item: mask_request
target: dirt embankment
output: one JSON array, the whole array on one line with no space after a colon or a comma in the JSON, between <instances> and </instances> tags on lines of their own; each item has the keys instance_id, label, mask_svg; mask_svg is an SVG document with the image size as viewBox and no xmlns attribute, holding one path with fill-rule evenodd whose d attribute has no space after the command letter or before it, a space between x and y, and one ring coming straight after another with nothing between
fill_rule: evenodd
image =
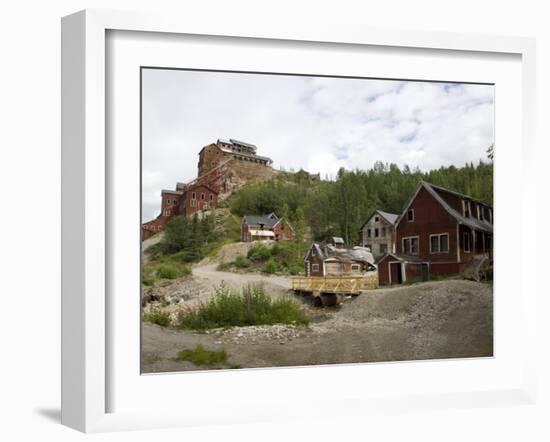
<instances>
[{"instance_id":1,"label":"dirt embankment","mask_svg":"<svg viewBox=\"0 0 550 442\"><path fill-rule=\"evenodd\" d=\"M246 368L258 367L410 360L444 358L491 356L493 352L493 306L492 285L470 281L451 280L423 283L397 288L374 290L347 301L335 308L316 309L304 300L304 308L311 318L310 327L270 326L213 331L204 333L168 329L146 323L142 327L142 372L198 370L202 369L189 362L174 359L178 351L200 344L211 350L225 350L231 363ZM195 274L213 284L212 263L194 268ZM283 291L285 283L273 277L263 277Z\"/></svg>"}]
</instances>

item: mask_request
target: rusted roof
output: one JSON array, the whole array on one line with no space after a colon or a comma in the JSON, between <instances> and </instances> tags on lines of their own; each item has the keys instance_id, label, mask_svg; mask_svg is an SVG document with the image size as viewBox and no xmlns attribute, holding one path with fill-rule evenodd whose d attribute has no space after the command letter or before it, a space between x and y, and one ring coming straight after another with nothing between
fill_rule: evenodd
<instances>
[{"instance_id":1,"label":"rusted roof","mask_svg":"<svg viewBox=\"0 0 550 442\"><path fill-rule=\"evenodd\" d=\"M331 259L336 259L340 261L362 261L373 265L375 261L371 252L368 248L356 246L351 249L347 248L337 248L330 244L325 244L313 243L312 246L317 252L320 258L324 260Z\"/></svg>"}]
</instances>

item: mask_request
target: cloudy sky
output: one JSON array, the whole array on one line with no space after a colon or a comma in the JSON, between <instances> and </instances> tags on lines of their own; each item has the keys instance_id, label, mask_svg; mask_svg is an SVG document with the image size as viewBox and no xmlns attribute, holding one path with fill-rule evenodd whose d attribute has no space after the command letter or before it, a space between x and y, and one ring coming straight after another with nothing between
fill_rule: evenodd
<instances>
[{"instance_id":1,"label":"cloudy sky","mask_svg":"<svg viewBox=\"0 0 550 442\"><path fill-rule=\"evenodd\" d=\"M467 162L486 159L486 149L494 140L494 86L483 85L435 83L386 80L353 79L145 69L142 76L143 194L143 220L150 220L160 212L160 192L163 188L174 189L176 181L185 182L196 177L199 150L204 146L222 138L232 138L258 145L258 154L273 158L275 168L305 170L333 178L340 167L368 169L378 160L427 170L449 165L461 166Z\"/></svg>"}]
</instances>

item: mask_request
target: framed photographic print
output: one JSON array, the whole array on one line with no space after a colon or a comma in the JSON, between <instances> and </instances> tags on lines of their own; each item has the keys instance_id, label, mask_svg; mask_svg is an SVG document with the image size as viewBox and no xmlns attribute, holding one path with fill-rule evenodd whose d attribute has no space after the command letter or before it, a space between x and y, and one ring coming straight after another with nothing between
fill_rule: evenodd
<instances>
[{"instance_id":1,"label":"framed photographic print","mask_svg":"<svg viewBox=\"0 0 550 442\"><path fill-rule=\"evenodd\" d=\"M534 84L534 46L530 39L339 28L327 30L260 27L257 23L236 27L104 11L84 11L63 19L63 423L83 431L193 425L317 416L328 408L342 414L530 402L534 391L531 341L536 291L526 263L533 247L521 226L535 213L528 173L521 186L506 177L519 163L527 168L531 157ZM506 232L518 232L512 265Z\"/></svg>"}]
</instances>

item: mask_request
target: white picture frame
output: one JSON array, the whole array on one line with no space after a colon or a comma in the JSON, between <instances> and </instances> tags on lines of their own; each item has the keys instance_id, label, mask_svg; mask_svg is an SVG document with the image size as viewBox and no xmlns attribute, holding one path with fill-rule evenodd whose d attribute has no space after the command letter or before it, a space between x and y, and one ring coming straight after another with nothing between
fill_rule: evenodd
<instances>
[{"instance_id":1,"label":"white picture frame","mask_svg":"<svg viewBox=\"0 0 550 442\"><path fill-rule=\"evenodd\" d=\"M527 38L366 29L337 26L319 28L312 26L294 27L279 23L270 26L259 22L221 24L198 20L193 17L161 17L145 14L92 10L86 10L63 18L62 25L62 423L79 431L90 432L209 424L213 419L203 415L199 406L196 413L184 413L181 409L109 412L108 395L112 386L107 374L111 356L107 337L110 313L107 295L109 257L107 244L111 241L107 220L109 216L108 156L106 152L106 32L111 31L140 31L167 34L221 36L292 42L329 43L376 46L382 49L391 47L448 51L466 51L482 55L486 53L511 54L521 57L522 92L521 157L526 169L534 158L535 68L535 42ZM388 412L410 410L533 403L536 390L534 358L534 339L526 339L525 351L521 356L522 376L499 388L484 389L478 387L462 392L431 391L424 394L390 394L377 397L334 395L326 400L311 398L308 409L290 406L259 409L247 398L236 399L235 409L215 416L217 422L245 422L314 415L328 405L337 403L333 413L362 414L382 410ZM521 283L521 304L523 315L517 322L525 336L535 336L536 292L535 280L526 277ZM535 177L525 175L519 193L522 199L522 220L533 218L536 204ZM534 245L524 243L520 252L521 272L526 273L526 257L533 252ZM264 370L255 382L274 378L278 370ZM355 374L363 368L353 367Z\"/></svg>"}]
</instances>

